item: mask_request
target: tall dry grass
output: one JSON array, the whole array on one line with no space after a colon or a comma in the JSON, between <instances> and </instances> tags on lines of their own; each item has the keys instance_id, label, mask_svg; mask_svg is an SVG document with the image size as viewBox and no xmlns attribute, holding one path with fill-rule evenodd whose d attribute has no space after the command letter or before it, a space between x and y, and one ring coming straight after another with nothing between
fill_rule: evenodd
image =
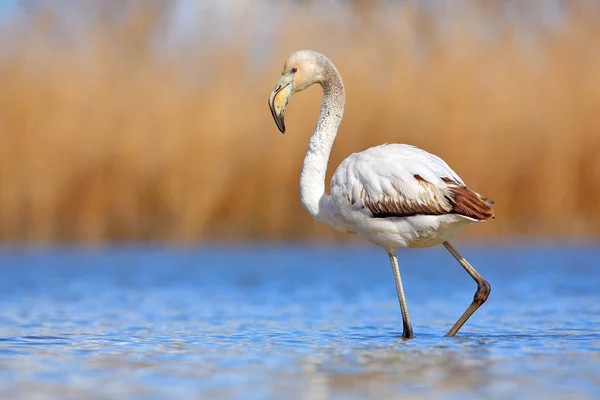
<instances>
[{"instance_id":1,"label":"tall dry grass","mask_svg":"<svg viewBox=\"0 0 600 400\"><path fill-rule=\"evenodd\" d=\"M384 142L412 143L444 158L471 187L496 200L497 220L464 231L463 237L474 239L555 238L597 238L600 234L600 95L599 6L572 2L560 21L549 24L537 18L541 4L529 6L525 25L503 12L504 2L472 2L466 8L433 12L408 4L356 2L356 6L319 13L314 2L278 7L267 19L264 7L239 9L229 30L215 38L209 16L199 17L205 25L187 43L160 48L168 28L163 8L146 7L142 1L116 15L80 9L85 22L73 29L73 17L47 7L3 27L0 57L0 240L18 242L156 240L174 242L232 239L313 239L348 240L315 222L300 208L297 182L304 152L319 109L320 93L317 87L293 98L286 114L287 135L278 135L265 101L289 52L310 47L330 55L345 78L348 99L344 121L331 158L329 177L337 164L350 153ZM260 41L257 33L269 20L275 29Z\"/></svg>"}]
</instances>

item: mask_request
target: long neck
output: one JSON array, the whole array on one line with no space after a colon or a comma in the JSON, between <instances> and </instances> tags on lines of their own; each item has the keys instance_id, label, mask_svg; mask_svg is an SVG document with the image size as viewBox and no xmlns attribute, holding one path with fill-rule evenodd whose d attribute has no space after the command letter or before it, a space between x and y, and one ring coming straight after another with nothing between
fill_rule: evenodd
<instances>
[{"instance_id":1,"label":"long neck","mask_svg":"<svg viewBox=\"0 0 600 400\"><path fill-rule=\"evenodd\" d=\"M310 141L303 165L300 180L301 203L308 213L316 219L325 219L328 210L324 210L320 199L328 200L325 190L325 182L327 166L331 151L343 114L345 99L344 87L340 74L331 63L326 69L322 83L323 93L323 100L321 109L314 133Z\"/></svg>"}]
</instances>

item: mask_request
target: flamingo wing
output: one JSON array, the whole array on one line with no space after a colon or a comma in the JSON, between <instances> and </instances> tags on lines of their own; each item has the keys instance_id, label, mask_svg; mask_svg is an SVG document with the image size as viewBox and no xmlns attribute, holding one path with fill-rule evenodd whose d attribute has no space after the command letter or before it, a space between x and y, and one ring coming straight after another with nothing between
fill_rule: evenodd
<instances>
[{"instance_id":1,"label":"flamingo wing","mask_svg":"<svg viewBox=\"0 0 600 400\"><path fill-rule=\"evenodd\" d=\"M486 220L494 217L491 201L468 188L461 179L443 160L436 156L413 146L394 144L386 144L353 154L343 161L336 171L331 183L332 194L338 206L340 201L347 201L353 209L362 211L373 218L384 218L405 217L420 215L458 214L474 220Z\"/></svg>"}]
</instances>

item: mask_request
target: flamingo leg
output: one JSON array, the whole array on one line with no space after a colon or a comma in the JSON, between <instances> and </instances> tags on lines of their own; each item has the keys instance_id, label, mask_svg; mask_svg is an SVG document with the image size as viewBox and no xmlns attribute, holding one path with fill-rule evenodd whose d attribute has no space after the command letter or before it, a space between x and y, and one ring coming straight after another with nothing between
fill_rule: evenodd
<instances>
[{"instance_id":1,"label":"flamingo leg","mask_svg":"<svg viewBox=\"0 0 600 400\"><path fill-rule=\"evenodd\" d=\"M407 339L414 337L412 328L409 316L403 288L396 254L391 254L390 252L389 256L391 263L395 281L398 297L399 302L402 315L403 325L403 332L402 337Z\"/></svg>"},{"instance_id":2,"label":"flamingo leg","mask_svg":"<svg viewBox=\"0 0 600 400\"><path fill-rule=\"evenodd\" d=\"M474 296L474 298L471 304L445 336L450 337L455 336L459 330L471 316L487 299L491 291L491 286L470 264L465 258L461 256L453 246L447 241L443 243L445 247L475 281L477 284L477 290Z\"/></svg>"}]
</instances>

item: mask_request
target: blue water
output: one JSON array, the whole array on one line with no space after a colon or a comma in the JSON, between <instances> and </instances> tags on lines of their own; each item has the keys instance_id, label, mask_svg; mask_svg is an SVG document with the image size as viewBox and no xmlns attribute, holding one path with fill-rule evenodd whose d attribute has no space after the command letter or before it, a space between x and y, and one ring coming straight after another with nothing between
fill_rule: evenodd
<instances>
[{"instance_id":1,"label":"blue water","mask_svg":"<svg viewBox=\"0 0 600 400\"><path fill-rule=\"evenodd\" d=\"M512 398L577 399L600 398L600 248L555 246L479 247L457 246L493 287L491 297L454 338L442 337L470 302L476 288L473 281L444 249L409 250L398 254L416 339L401 340L402 324L392 275L386 254L376 248L272 246L222 247L198 249L111 248L102 250L0 250L0 399L103 399L108 398L159 399L238 398L326 399L330 398L497 399Z\"/></svg>"}]
</instances>

